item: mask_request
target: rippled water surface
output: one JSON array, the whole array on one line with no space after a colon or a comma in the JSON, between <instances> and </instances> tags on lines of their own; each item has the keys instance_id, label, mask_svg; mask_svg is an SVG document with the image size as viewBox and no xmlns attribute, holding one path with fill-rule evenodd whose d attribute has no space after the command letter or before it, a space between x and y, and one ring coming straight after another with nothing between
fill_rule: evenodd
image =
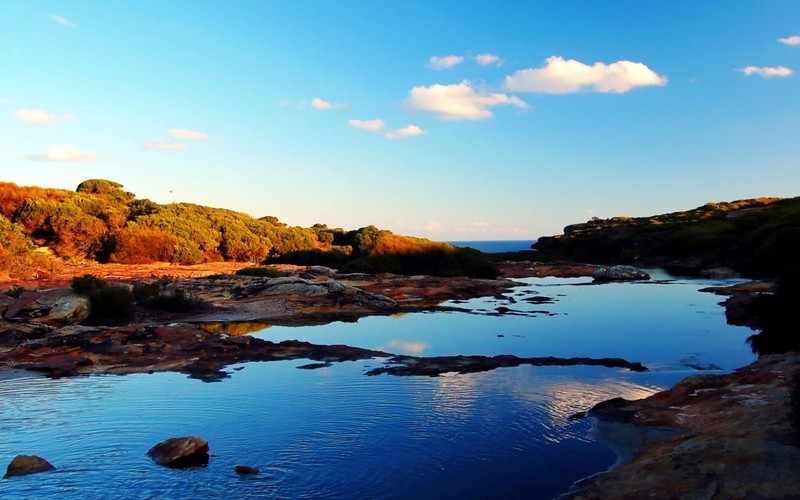
<instances>
[{"instance_id":1,"label":"rippled water surface","mask_svg":"<svg viewBox=\"0 0 800 500\"><path fill-rule=\"evenodd\" d=\"M696 292L711 281L672 280L662 283L586 285L587 280L531 279L503 299L474 300L456 305L476 311L365 318L356 323L297 328L271 327L256 334L275 341L294 338L319 343L339 343L418 355L511 353L523 356L615 356L643 362L653 369L643 373L597 367L519 367L467 375L452 375L435 378L364 376L366 369L382 365L382 360L339 363L313 371L295 369L306 361L252 363L229 367L231 377L217 383L205 383L172 373L54 379L27 377L0 381L0 463L8 463L15 454L38 454L50 460L59 470L0 481L0 496L12 498L70 497L110 498L551 498L565 491L576 480L611 466L615 455L590 435L589 421L570 422L566 417L611 397L641 398L705 367L721 374L755 359L743 341L750 331L726 326L719 297ZM163 438L197 434L209 440L212 456L208 467L183 471L156 467L144 453ZM257 467L263 472L255 476L237 476L232 469L240 464ZM522 299L537 296L553 297L555 304L531 304ZM489 315L502 305L513 312L498 316Z\"/></svg>"}]
</instances>

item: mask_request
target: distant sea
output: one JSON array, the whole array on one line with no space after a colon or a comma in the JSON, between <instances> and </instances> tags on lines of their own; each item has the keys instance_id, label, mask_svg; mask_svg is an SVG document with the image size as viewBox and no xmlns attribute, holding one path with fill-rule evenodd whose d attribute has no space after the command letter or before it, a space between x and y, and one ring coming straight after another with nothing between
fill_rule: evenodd
<instances>
[{"instance_id":1,"label":"distant sea","mask_svg":"<svg viewBox=\"0 0 800 500\"><path fill-rule=\"evenodd\" d=\"M531 250L531 245L537 240L489 240L485 241L449 241L448 243L458 247L468 247L473 248L482 252L490 253L509 252L513 252L527 250Z\"/></svg>"}]
</instances>

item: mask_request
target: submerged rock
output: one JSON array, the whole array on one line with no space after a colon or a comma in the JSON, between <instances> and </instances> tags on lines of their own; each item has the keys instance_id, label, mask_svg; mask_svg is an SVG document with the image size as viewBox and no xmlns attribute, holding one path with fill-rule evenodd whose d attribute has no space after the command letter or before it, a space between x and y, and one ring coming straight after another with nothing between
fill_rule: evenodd
<instances>
[{"instance_id":1,"label":"submerged rock","mask_svg":"<svg viewBox=\"0 0 800 500\"><path fill-rule=\"evenodd\" d=\"M8 466L5 474L3 478L7 478L17 476L43 472L51 470L55 470L55 467L45 459L34 455L17 455Z\"/></svg>"},{"instance_id":2,"label":"submerged rock","mask_svg":"<svg viewBox=\"0 0 800 500\"><path fill-rule=\"evenodd\" d=\"M523 365L542 366L574 366L578 365L595 366L603 366L609 368L625 368L639 373L648 369L639 362L632 362L619 358L595 358L575 357L571 358L545 357L519 357L512 355L485 356L479 355L465 356L461 355L453 356L421 357L396 355L388 359L386 366L372 369L365 373L371 376L385 374L400 376L425 376L436 377L445 373L457 373L461 374L474 373L493 370L497 368L514 367Z\"/></svg>"},{"instance_id":3,"label":"submerged rock","mask_svg":"<svg viewBox=\"0 0 800 500\"><path fill-rule=\"evenodd\" d=\"M156 445L147 452L147 455L151 457L158 465L174 468L184 468L202 466L208 465L209 457L209 449L207 440L199 437L189 436L187 437L171 438Z\"/></svg>"},{"instance_id":4,"label":"submerged rock","mask_svg":"<svg viewBox=\"0 0 800 500\"><path fill-rule=\"evenodd\" d=\"M642 270L632 266L622 265L606 267L601 267L595 270L592 274L593 279L600 282L613 281L625 281L648 280L650 279L650 275Z\"/></svg>"},{"instance_id":5,"label":"submerged rock","mask_svg":"<svg viewBox=\"0 0 800 500\"><path fill-rule=\"evenodd\" d=\"M250 475L259 474L260 470L254 467L243 465L239 465L235 466L235 473L242 475Z\"/></svg>"}]
</instances>

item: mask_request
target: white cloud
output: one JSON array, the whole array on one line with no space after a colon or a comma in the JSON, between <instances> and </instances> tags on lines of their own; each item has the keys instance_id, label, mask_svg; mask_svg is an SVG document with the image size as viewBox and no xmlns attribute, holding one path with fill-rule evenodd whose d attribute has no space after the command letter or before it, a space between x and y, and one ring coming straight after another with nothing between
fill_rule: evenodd
<instances>
[{"instance_id":1,"label":"white cloud","mask_svg":"<svg viewBox=\"0 0 800 500\"><path fill-rule=\"evenodd\" d=\"M146 142L146 149L153 151L181 151L187 149L187 145L183 143L171 141L166 141L154 140Z\"/></svg>"},{"instance_id":2,"label":"white cloud","mask_svg":"<svg viewBox=\"0 0 800 500\"><path fill-rule=\"evenodd\" d=\"M500 66L503 62L501 58L497 55L491 54L485 53L487 54L479 54L474 57L475 60L479 65L484 66L495 65Z\"/></svg>"},{"instance_id":3,"label":"white cloud","mask_svg":"<svg viewBox=\"0 0 800 500\"><path fill-rule=\"evenodd\" d=\"M540 68L521 70L505 78L505 88L512 91L523 92L538 92L554 94L574 93L584 91L607 93L623 93L640 86L664 86L668 81L666 77L659 75L642 63L627 61L618 61L608 65L600 62L590 66L575 60L566 60L558 55L546 59L546 64Z\"/></svg>"},{"instance_id":4,"label":"white cloud","mask_svg":"<svg viewBox=\"0 0 800 500\"><path fill-rule=\"evenodd\" d=\"M435 84L429 87L421 86L412 88L409 97L406 101L406 106L413 110L436 113L446 120L479 120L493 117L490 107L500 105L512 105L523 109L529 107L525 102L516 97L500 93L481 93L474 90L467 80L459 84L445 85Z\"/></svg>"},{"instance_id":5,"label":"white cloud","mask_svg":"<svg viewBox=\"0 0 800 500\"><path fill-rule=\"evenodd\" d=\"M310 105L313 107L320 110L347 110L351 108L350 104L340 103L332 103L316 97L312 99Z\"/></svg>"},{"instance_id":6,"label":"white cloud","mask_svg":"<svg viewBox=\"0 0 800 500\"><path fill-rule=\"evenodd\" d=\"M50 148L42 154L32 154L22 155L22 158L32 161L48 161L71 162L93 162L96 158L96 154L92 152L84 151L72 145L58 145Z\"/></svg>"},{"instance_id":7,"label":"white cloud","mask_svg":"<svg viewBox=\"0 0 800 500\"><path fill-rule=\"evenodd\" d=\"M168 132L173 136L180 139L197 140L204 141L209 140L209 136L207 133L185 129L173 129Z\"/></svg>"},{"instance_id":8,"label":"white cloud","mask_svg":"<svg viewBox=\"0 0 800 500\"><path fill-rule=\"evenodd\" d=\"M747 76L757 75L764 78L781 77L787 77L793 74L792 70L786 67L781 66L775 67L764 67L748 66L744 68L735 70L743 73Z\"/></svg>"},{"instance_id":9,"label":"white cloud","mask_svg":"<svg viewBox=\"0 0 800 500\"><path fill-rule=\"evenodd\" d=\"M64 17L58 15L52 14L48 15L53 21L57 22L57 23L67 27L76 28L78 25L65 19Z\"/></svg>"},{"instance_id":10,"label":"white cloud","mask_svg":"<svg viewBox=\"0 0 800 500\"><path fill-rule=\"evenodd\" d=\"M71 121L73 118L69 115L58 115L39 109L23 109L15 112L12 115L19 120L32 125L41 126L45 126L50 125L58 121Z\"/></svg>"},{"instance_id":11,"label":"white cloud","mask_svg":"<svg viewBox=\"0 0 800 500\"><path fill-rule=\"evenodd\" d=\"M352 119L347 122L353 127L365 130L372 131L379 131L385 127L385 122L379 119L365 120Z\"/></svg>"},{"instance_id":12,"label":"white cloud","mask_svg":"<svg viewBox=\"0 0 800 500\"><path fill-rule=\"evenodd\" d=\"M461 56L451 55L441 57L435 56L430 57L429 62L429 66L434 69L448 69L460 64L464 61L464 57Z\"/></svg>"},{"instance_id":13,"label":"white cloud","mask_svg":"<svg viewBox=\"0 0 800 500\"><path fill-rule=\"evenodd\" d=\"M777 41L783 44L791 46L796 46L800 45L800 35L793 35L795 36L791 36L783 38L779 38Z\"/></svg>"},{"instance_id":14,"label":"white cloud","mask_svg":"<svg viewBox=\"0 0 800 500\"><path fill-rule=\"evenodd\" d=\"M408 125L408 126L398 129L391 131L389 131L384 134L387 138L391 139L395 139L416 136L421 135L429 133L428 132L415 125Z\"/></svg>"}]
</instances>

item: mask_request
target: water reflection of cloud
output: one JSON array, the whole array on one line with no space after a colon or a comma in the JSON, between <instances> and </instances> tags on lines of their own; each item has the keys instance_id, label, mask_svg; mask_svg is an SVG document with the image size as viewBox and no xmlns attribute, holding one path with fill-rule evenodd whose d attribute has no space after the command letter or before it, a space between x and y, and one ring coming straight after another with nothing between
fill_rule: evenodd
<instances>
[{"instance_id":1,"label":"water reflection of cloud","mask_svg":"<svg viewBox=\"0 0 800 500\"><path fill-rule=\"evenodd\" d=\"M424 353L424 351L431 347L431 345L423 342L418 342L398 340L391 340L387 343L390 350L405 354L414 355L420 355Z\"/></svg>"},{"instance_id":2,"label":"water reflection of cloud","mask_svg":"<svg viewBox=\"0 0 800 500\"><path fill-rule=\"evenodd\" d=\"M508 378L506 388L515 400L526 402L540 409L542 418L546 418L548 422L542 422L548 430L549 436L541 436L546 440L558 442L566 438L585 439L580 435L575 435L569 428L569 416L589 409L600 402L618 397L630 400L646 398L659 390L616 378L590 378L582 379L570 377L538 377L534 379L532 372L528 377Z\"/></svg>"}]
</instances>

